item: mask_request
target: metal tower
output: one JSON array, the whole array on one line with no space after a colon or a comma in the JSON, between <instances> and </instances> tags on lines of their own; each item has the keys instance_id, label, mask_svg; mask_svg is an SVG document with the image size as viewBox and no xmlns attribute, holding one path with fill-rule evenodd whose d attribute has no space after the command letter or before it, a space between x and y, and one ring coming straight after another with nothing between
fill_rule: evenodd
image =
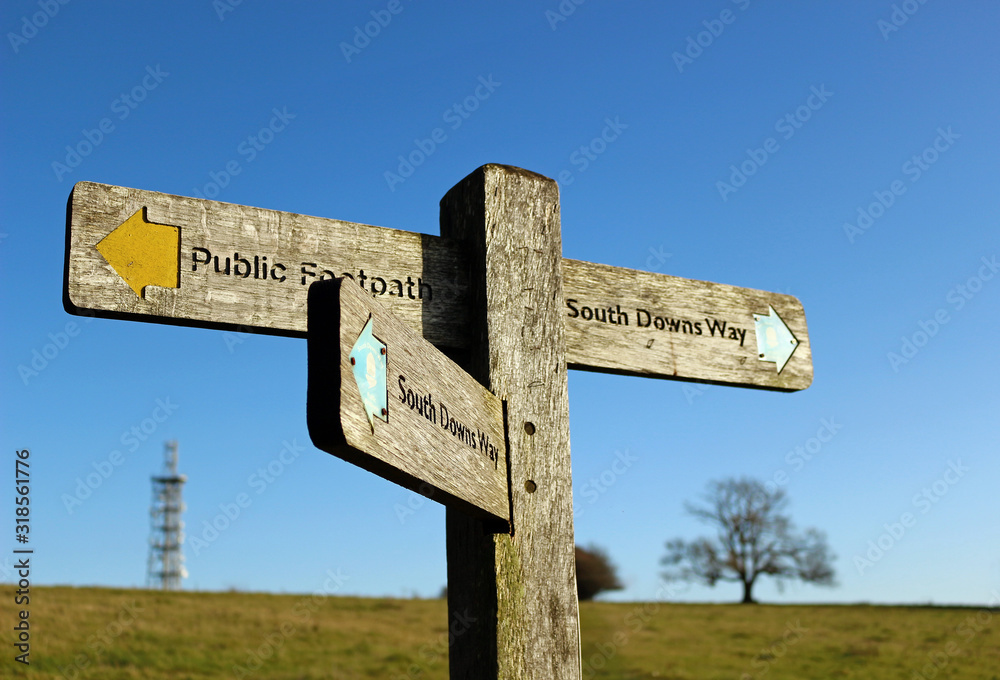
<instances>
[{"instance_id":1,"label":"metal tower","mask_svg":"<svg viewBox=\"0 0 1000 680\"><path fill-rule=\"evenodd\" d=\"M153 496L151 510L151 524L150 547L147 572L147 587L152 589L177 590L181 588L181 580L187 577L182 550L184 535L181 515L185 508L182 499L182 488L187 478L177 473L178 457L178 446L176 441L167 441L165 445L165 455L163 471L159 476L152 476Z\"/></svg>"}]
</instances>

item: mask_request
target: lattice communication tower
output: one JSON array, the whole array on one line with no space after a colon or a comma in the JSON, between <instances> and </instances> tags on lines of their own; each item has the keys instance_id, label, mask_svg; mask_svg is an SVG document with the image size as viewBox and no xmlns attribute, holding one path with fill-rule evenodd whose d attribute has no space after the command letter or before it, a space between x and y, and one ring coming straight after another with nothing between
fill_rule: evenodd
<instances>
[{"instance_id":1,"label":"lattice communication tower","mask_svg":"<svg viewBox=\"0 0 1000 680\"><path fill-rule=\"evenodd\" d=\"M181 516L185 508L182 498L182 489L187 477L177 473L178 457L178 445L176 441L167 441L165 445L164 467L160 475L152 476L151 534L147 573L147 587L152 589L177 590L182 587L182 579L187 577L182 548L184 540L184 526Z\"/></svg>"}]
</instances>

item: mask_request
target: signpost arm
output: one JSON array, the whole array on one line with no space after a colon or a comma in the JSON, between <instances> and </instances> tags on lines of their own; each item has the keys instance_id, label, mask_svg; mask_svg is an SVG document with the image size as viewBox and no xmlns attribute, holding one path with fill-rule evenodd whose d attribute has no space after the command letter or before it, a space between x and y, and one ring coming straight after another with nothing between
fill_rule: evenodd
<instances>
[{"instance_id":1,"label":"signpost arm","mask_svg":"<svg viewBox=\"0 0 1000 680\"><path fill-rule=\"evenodd\" d=\"M450 673L452 680L474 678L514 678L579 679L581 675L579 624L575 568L566 363L562 311L561 236L557 182L519 168L490 164L475 170L441 200L441 236L464 241L470 263L470 348L465 368L506 403L512 532L493 534L490 527L451 508L447 509L448 597L451 638Z\"/></svg>"}]
</instances>

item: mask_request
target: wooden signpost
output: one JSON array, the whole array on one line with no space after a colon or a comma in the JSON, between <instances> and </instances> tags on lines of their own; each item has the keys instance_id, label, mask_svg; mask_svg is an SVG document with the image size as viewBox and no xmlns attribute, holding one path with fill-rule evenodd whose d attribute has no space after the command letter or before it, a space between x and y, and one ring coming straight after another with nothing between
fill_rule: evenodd
<instances>
[{"instance_id":1,"label":"wooden signpost","mask_svg":"<svg viewBox=\"0 0 1000 680\"><path fill-rule=\"evenodd\" d=\"M459 312L467 285L458 247L437 237L334 220L80 181L74 186L69 203L64 304L71 313L87 310L99 316L305 337L307 326L307 294L310 283L339 276L351 277L362 287L380 298L393 312L434 344L460 347L467 344L465 318Z\"/></svg>"},{"instance_id":2,"label":"wooden signpost","mask_svg":"<svg viewBox=\"0 0 1000 680\"><path fill-rule=\"evenodd\" d=\"M315 281L343 276L356 282L437 347L467 349L470 290L463 246L454 239L276 211L80 181L71 192L68 217L65 305L70 312L157 322L305 337L308 286ZM802 390L812 382L811 354L802 304L791 296L562 258L564 289L560 311L566 333L566 359L571 368L780 390ZM773 311L796 341L774 349L792 350L785 364L759 355L756 317Z\"/></svg>"},{"instance_id":3,"label":"wooden signpost","mask_svg":"<svg viewBox=\"0 0 1000 680\"><path fill-rule=\"evenodd\" d=\"M486 165L469 175L441 200L441 237L92 183L77 183L69 201L64 305L72 313L310 337L309 427L317 446L447 505L448 599L450 620L466 623L462 634L453 636L449 657L451 678L581 678L568 423L567 368L790 391L806 388L812 381L811 352L802 304L791 296L571 260L562 258L558 187L552 179L510 166ZM462 358L460 369L431 344Z\"/></svg>"},{"instance_id":4,"label":"wooden signpost","mask_svg":"<svg viewBox=\"0 0 1000 680\"><path fill-rule=\"evenodd\" d=\"M807 388L812 380L812 362L803 307L794 296L572 260L563 260L565 303L563 310L568 360L570 368L790 391ZM772 324L775 332L771 343L766 328Z\"/></svg>"},{"instance_id":5,"label":"wooden signpost","mask_svg":"<svg viewBox=\"0 0 1000 680\"><path fill-rule=\"evenodd\" d=\"M310 288L308 306L309 320L307 421L312 442L319 448L431 498L508 529L509 509L503 406L501 401L439 350L395 317L386 307L344 277L317 283Z\"/></svg>"}]
</instances>

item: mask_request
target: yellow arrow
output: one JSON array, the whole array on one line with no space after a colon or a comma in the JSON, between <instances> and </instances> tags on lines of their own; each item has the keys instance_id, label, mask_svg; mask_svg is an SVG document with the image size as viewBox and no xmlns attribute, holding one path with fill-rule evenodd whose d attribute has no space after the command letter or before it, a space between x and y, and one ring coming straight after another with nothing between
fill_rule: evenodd
<instances>
[{"instance_id":1,"label":"yellow arrow","mask_svg":"<svg viewBox=\"0 0 1000 680\"><path fill-rule=\"evenodd\" d=\"M146 210L144 206L99 242L96 247L103 257L140 298L144 298L144 288L149 285L171 288L179 288L179 261L180 227L151 223L146 218Z\"/></svg>"}]
</instances>

